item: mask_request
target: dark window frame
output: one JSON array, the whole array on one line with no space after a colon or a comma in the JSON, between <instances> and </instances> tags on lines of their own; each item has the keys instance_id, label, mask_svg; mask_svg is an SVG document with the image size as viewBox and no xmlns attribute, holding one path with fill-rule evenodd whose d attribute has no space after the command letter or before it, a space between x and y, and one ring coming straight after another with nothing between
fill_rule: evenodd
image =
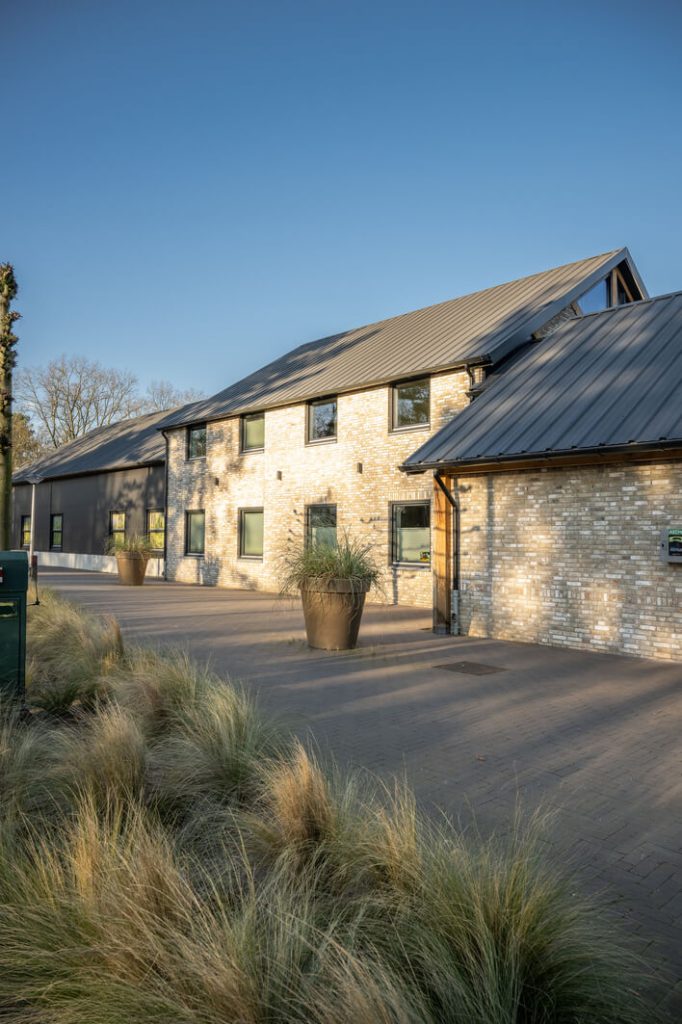
<instances>
[{"instance_id":1,"label":"dark window frame","mask_svg":"<svg viewBox=\"0 0 682 1024\"><path fill-rule=\"evenodd\" d=\"M112 542L115 542L116 534L122 534L123 540L127 537L128 518L126 510L114 509L109 511L109 537ZM122 515L124 518L124 525L122 530L114 530L113 525L113 517L116 515Z\"/></svg>"},{"instance_id":2,"label":"dark window frame","mask_svg":"<svg viewBox=\"0 0 682 1024\"><path fill-rule=\"evenodd\" d=\"M240 415L240 439L239 448L240 454L250 454L256 452L263 452L265 449L265 443L258 447L247 447L245 444L245 421L258 417L262 417L263 421L263 429L265 433L265 412L260 412L248 413Z\"/></svg>"},{"instance_id":3,"label":"dark window frame","mask_svg":"<svg viewBox=\"0 0 682 1024\"><path fill-rule=\"evenodd\" d=\"M431 376L422 376L415 378L405 379L393 382L389 388L389 432L395 434L431 428L431 386L432 380ZM398 421L399 388L417 384L426 383L428 387L428 417L426 421L415 424L400 425Z\"/></svg>"},{"instance_id":4,"label":"dark window frame","mask_svg":"<svg viewBox=\"0 0 682 1024\"><path fill-rule=\"evenodd\" d=\"M185 536L184 551L185 557L190 557L201 558L205 557L206 543L206 514L205 509L189 509L185 511ZM196 515L202 515L204 520L204 544L202 551L192 551L189 549L190 539L190 517Z\"/></svg>"},{"instance_id":5,"label":"dark window frame","mask_svg":"<svg viewBox=\"0 0 682 1024\"><path fill-rule=\"evenodd\" d=\"M185 453L186 461L197 461L206 458L207 448L207 423L190 424L186 429L186 436ZM204 448L203 453L196 455L191 454L191 438L192 434L200 431L204 431Z\"/></svg>"},{"instance_id":6,"label":"dark window frame","mask_svg":"<svg viewBox=\"0 0 682 1024\"><path fill-rule=\"evenodd\" d=\"M264 555L264 526L265 522L264 511L264 507L249 507L239 508L238 513L238 558L245 560L262 562ZM263 533L262 550L260 555L250 554L245 553L243 549L244 545L243 528L245 514L260 513L263 518Z\"/></svg>"},{"instance_id":7,"label":"dark window frame","mask_svg":"<svg viewBox=\"0 0 682 1024\"><path fill-rule=\"evenodd\" d=\"M20 548L25 549L30 548L31 522L31 514L21 515L20 528ZM25 535L29 536L27 540L25 540ZM28 533L27 530L26 524L28 524Z\"/></svg>"},{"instance_id":8,"label":"dark window frame","mask_svg":"<svg viewBox=\"0 0 682 1024\"><path fill-rule=\"evenodd\" d=\"M432 503L429 499L413 499L415 500L395 501L390 503L390 564L395 567L404 567L412 569L431 569L432 565L433 546ZM429 562L399 560L397 556L398 550L397 538L398 534L397 519L397 510L409 506L420 506L428 508L429 514Z\"/></svg>"},{"instance_id":9,"label":"dark window frame","mask_svg":"<svg viewBox=\"0 0 682 1024\"><path fill-rule=\"evenodd\" d=\"M50 516L50 527L49 550L62 551L63 549L63 541L64 519L63 513L52 513ZM61 519L61 524L59 530L55 530L55 519ZM57 532L61 538L59 544L56 544L54 539Z\"/></svg>"},{"instance_id":10,"label":"dark window frame","mask_svg":"<svg viewBox=\"0 0 682 1024\"><path fill-rule=\"evenodd\" d=\"M315 502L305 506L305 545L308 546L311 542L311 511L319 509L333 509L335 518L334 529L338 531L338 508L337 503L327 502Z\"/></svg>"},{"instance_id":11,"label":"dark window frame","mask_svg":"<svg viewBox=\"0 0 682 1024\"><path fill-rule=\"evenodd\" d=\"M145 516L146 536L149 541L151 550L154 557L159 557L165 550L166 518L165 508L161 507L148 507ZM163 514L163 529L152 530L150 527L150 514ZM152 547L152 534L163 533L163 542L160 547Z\"/></svg>"},{"instance_id":12,"label":"dark window frame","mask_svg":"<svg viewBox=\"0 0 682 1024\"><path fill-rule=\"evenodd\" d=\"M310 400L306 406L306 426L305 431L306 445L317 445L337 442L338 438L338 395L331 395L326 397ZM326 437L313 438L312 433L312 426L314 422L314 416L313 411L315 407L332 403L335 405L335 430L334 434Z\"/></svg>"}]
</instances>

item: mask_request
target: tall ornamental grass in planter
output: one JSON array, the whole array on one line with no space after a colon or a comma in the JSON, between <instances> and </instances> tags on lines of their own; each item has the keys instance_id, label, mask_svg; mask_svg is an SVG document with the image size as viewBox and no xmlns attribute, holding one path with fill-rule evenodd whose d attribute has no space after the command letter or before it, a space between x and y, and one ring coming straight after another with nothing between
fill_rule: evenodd
<instances>
[{"instance_id":1,"label":"tall ornamental grass in planter","mask_svg":"<svg viewBox=\"0 0 682 1024\"><path fill-rule=\"evenodd\" d=\"M137 586L143 585L150 556L152 549L148 537L141 535L134 534L123 538L116 538L108 548L109 553L114 554L116 558L120 584L124 585Z\"/></svg>"},{"instance_id":2,"label":"tall ornamental grass in planter","mask_svg":"<svg viewBox=\"0 0 682 1024\"><path fill-rule=\"evenodd\" d=\"M356 647L365 598L371 586L377 584L379 577L378 567L371 553L371 547L358 542L346 534L338 544L310 543L287 554L283 559L282 593L291 593L300 589L308 643L313 648L329 650L351 649Z\"/></svg>"}]
</instances>

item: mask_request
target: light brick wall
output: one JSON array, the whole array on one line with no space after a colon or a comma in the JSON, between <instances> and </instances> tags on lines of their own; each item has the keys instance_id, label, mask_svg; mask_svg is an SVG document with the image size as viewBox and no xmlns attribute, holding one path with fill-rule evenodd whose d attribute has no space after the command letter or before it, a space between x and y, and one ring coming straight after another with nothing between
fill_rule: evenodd
<instances>
[{"instance_id":1,"label":"light brick wall","mask_svg":"<svg viewBox=\"0 0 682 1024\"><path fill-rule=\"evenodd\" d=\"M466 394L469 382L465 372L454 372L431 377L431 424L429 428L393 433L389 431L389 387L380 387L338 397L338 439L334 442L306 445L306 404L302 403L265 412L265 451L239 455L239 416L208 424L206 460L185 460L185 431L179 430L169 433L167 553L168 578L189 582L272 591L278 590L278 561L287 546L304 542L306 504L336 503L339 529L349 528L354 537L371 543L383 572L383 593L371 591L369 599L430 607L432 602L432 575L429 567L401 568L391 566L390 509L391 501L432 500L431 476L409 477L398 470L404 459L469 403ZM264 558L260 561L238 558L238 509L264 507ZM184 557L184 510L204 508L206 512L206 557Z\"/></svg>"},{"instance_id":2,"label":"light brick wall","mask_svg":"<svg viewBox=\"0 0 682 1024\"><path fill-rule=\"evenodd\" d=\"M659 557L660 530L668 526L682 526L682 462L663 464L631 464L504 473L457 479L461 516L460 542L461 586L460 608L462 632L472 635L682 660L682 564L664 564Z\"/></svg>"}]
</instances>

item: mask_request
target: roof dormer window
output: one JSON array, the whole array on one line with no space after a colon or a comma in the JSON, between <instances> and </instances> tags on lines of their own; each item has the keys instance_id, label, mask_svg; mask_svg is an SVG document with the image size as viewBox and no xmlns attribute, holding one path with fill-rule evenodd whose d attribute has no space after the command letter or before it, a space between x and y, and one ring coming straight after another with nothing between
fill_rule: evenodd
<instances>
[{"instance_id":1,"label":"roof dormer window","mask_svg":"<svg viewBox=\"0 0 682 1024\"><path fill-rule=\"evenodd\" d=\"M610 282L608 277L601 280L581 296L577 301L580 310L583 315L602 311L606 309L611 305L610 289Z\"/></svg>"}]
</instances>

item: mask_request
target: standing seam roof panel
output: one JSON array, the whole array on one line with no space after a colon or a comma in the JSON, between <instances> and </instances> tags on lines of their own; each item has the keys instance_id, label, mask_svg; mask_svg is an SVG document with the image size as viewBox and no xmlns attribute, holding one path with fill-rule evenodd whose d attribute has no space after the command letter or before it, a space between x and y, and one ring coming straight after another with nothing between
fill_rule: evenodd
<instances>
[{"instance_id":1,"label":"standing seam roof panel","mask_svg":"<svg viewBox=\"0 0 682 1024\"><path fill-rule=\"evenodd\" d=\"M514 340L514 345L527 339L537 323L551 319L573 296L581 293L618 263L630 259L626 249L620 249L420 310L302 345L188 411L180 411L169 426L176 426L205 419L218 419L244 412L257 411L397 380L445 370L470 361L484 360Z\"/></svg>"},{"instance_id":2,"label":"standing seam roof panel","mask_svg":"<svg viewBox=\"0 0 682 1024\"><path fill-rule=\"evenodd\" d=\"M480 396L407 460L406 468L489 459L493 460L525 455L623 445L682 440L682 414L679 397L682 386L682 292L566 321L544 340L532 344L506 369L497 370Z\"/></svg>"}]
</instances>

